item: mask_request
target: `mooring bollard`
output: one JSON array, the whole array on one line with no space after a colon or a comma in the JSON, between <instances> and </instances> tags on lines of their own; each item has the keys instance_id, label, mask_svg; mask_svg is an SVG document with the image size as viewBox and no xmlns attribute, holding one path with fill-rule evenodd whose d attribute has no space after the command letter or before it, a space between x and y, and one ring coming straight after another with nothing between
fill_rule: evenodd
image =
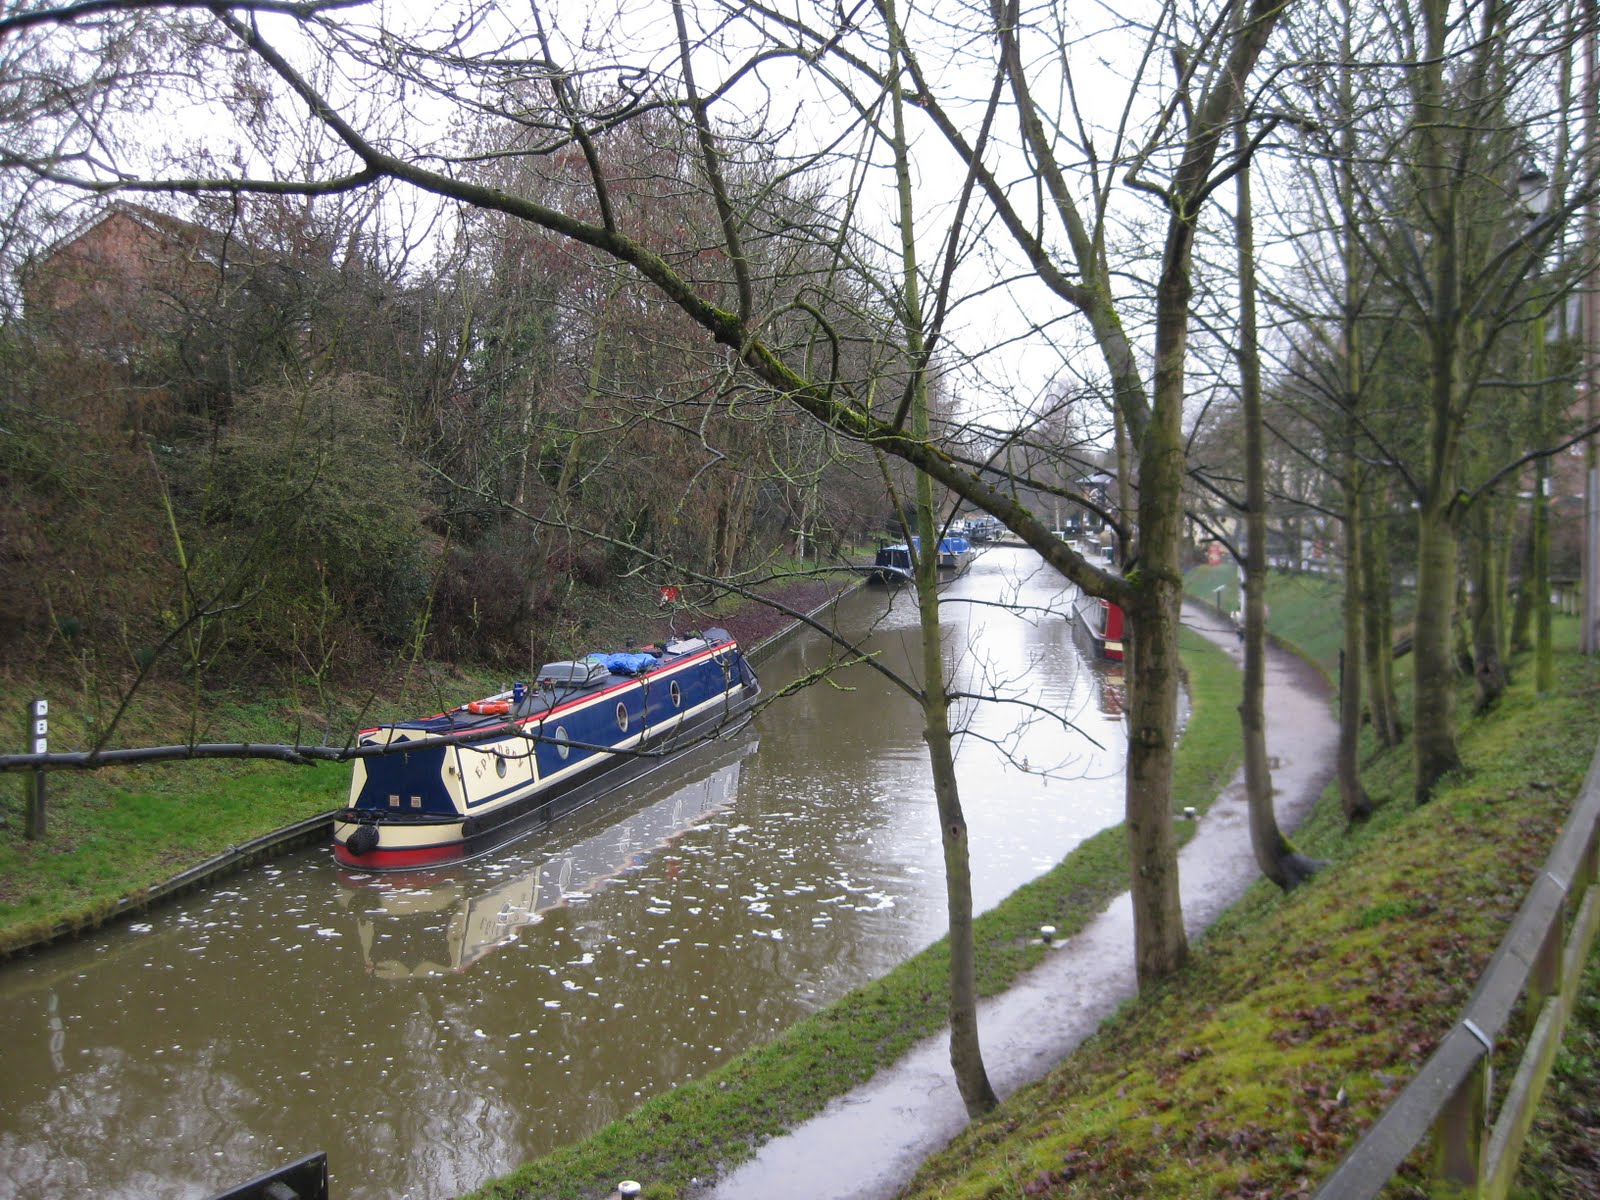
<instances>
[{"instance_id":1,"label":"mooring bollard","mask_svg":"<svg viewBox=\"0 0 1600 1200\"><path fill-rule=\"evenodd\" d=\"M25 809L25 838L33 840L44 836L46 828L45 801L45 770L37 767L32 774L32 780L25 784L27 790ZM29 751L34 754L48 753L48 701L42 698L36 698L30 702L27 720Z\"/></svg>"}]
</instances>

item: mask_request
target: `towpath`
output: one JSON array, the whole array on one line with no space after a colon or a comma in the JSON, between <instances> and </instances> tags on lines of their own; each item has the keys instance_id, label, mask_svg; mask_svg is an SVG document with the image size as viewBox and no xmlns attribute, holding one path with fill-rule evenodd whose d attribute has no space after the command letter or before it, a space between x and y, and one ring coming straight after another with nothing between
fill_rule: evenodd
<instances>
[{"instance_id":1,"label":"towpath","mask_svg":"<svg viewBox=\"0 0 1600 1200\"><path fill-rule=\"evenodd\" d=\"M741 1200L805 1196L814 1200L884 1200L901 1190L924 1159L961 1131L967 1120L949 1066L946 1034L925 1041L863 1085L829 1103L819 1115L758 1149L756 1156L700 1192L697 1200ZM1039 1078L1070 1053L1136 989L1131 901L1126 893L1078 935L1062 942L1046 961L1002 995L981 1003L979 1017L981 1042L991 1082L1002 1097ZM1293 831L1332 777L1337 735L1322 675L1293 654L1269 646L1266 675L1267 739L1280 826ZM1195 837L1180 852L1181 896L1189 935L1201 932L1238 899L1259 873L1250 848L1242 774L1236 776L1201 820ZM1202 604L1185 603L1183 622L1240 658L1239 642L1229 622Z\"/></svg>"}]
</instances>

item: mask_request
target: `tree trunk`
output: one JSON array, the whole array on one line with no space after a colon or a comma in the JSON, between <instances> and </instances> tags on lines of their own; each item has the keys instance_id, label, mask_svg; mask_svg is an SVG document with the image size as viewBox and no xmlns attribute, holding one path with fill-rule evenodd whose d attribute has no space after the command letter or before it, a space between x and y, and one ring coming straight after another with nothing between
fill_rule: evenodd
<instances>
[{"instance_id":1,"label":"tree trunk","mask_svg":"<svg viewBox=\"0 0 1600 1200\"><path fill-rule=\"evenodd\" d=\"M994 1109L999 1101L987 1076L978 1031L975 948L969 843L953 762L937 590L936 545L931 509L918 503L918 523L924 548L915 564L922 652L924 739L928 747L941 832L946 890L949 956L949 1058L968 1116L975 1117ZM930 486L924 475L918 487Z\"/></svg>"},{"instance_id":2,"label":"tree trunk","mask_svg":"<svg viewBox=\"0 0 1600 1200\"><path fill-rule=\"evenodd\" d=\"M1317 864L1298 854L1283 835L1276 819L1266 743L1266 721L1264 704L1266 557L1266 475L1256 311L1255 265L1249 167L1238 172L1235 226L1239 267L1240 316L1238 353L1245 438L1247 548L1246 553L1246 583L1242 617L1245 634L1243 685L1239 707L1251 844L1257 863L1267 879L1287 892L1313 874Z\"/></svg>"},{"instance_id":3,"label":"tree trunk","mask_svg":"<svg viewBox=\"0 0 1600 1200\"><path fill-rule=\"evenodd\" d=\"M1356 466L1353 452L1346 456L1344 481L1345 531L1345 577L1342 602L1343 612L1343 640L1339 660L1339 699L1340 733L1337 757L1337 773L1341 810L1347 822L1362 821L1372 814L1372 806L1360 777L1359 750L1362 716L1361 657L1365 642L1365 592L1361 571L1359 501L1355 479Z\"/></svg>"},{"instance_id":4,"label":"tree trunk","mask_svg":"<svg viewBox=\"0 0 1600 1200\"><path fill-rule=\"evenodd\" d=\"M1516 589L1509 632L1509 650L1512 654L1526 652L1534 647L1530 633L1533 623L1533 600L1534 592L1532 579L1535 535L1534 526L1537 521L1538 498L1536 494L1530 499L1528 534L1516 542L1519 584Z\"/></svg>"},{"instance_id":5,"label":"tree trunk","mask_svg":"<svg viewBox=\"0 0 1600 1200\"><path fill-rule=\"evenodd\" d=\"M1425 435L1423 490L1419 503L1414 722L1415 796L1425 802L1442 776L1461 765L1455 735L1454 693L1455 667L1451 650L1454 617L1457 546L1451 511L1457 488L1461 426L1459 386L1461 319L1459 191L1453 184L1450 138L1454 127L1445 77L1449 15L1448 0L1422 0L1420 15L1424 41L1421 58L1411 71L1420 204L1431 240L1428 250L1428 305L1423 316L1429 353L1428 406Z\"/></svg>"},{"instance_id":6,"label":"tree trunk","mask_svg":"<svg viewBox=\"0 0 1600 1200\"><path fill-rule=\"evenodd\" d=\"M1542 456L1536 460L1530 526L1530 568L1524 583L1524 592L1529 593L1534 619L1535 689L1540 694L1549 693L1554 683L1550 596L1550 540L1549 507L1550 470L1549 458ZM1545 323L1541 316L1533 325L1534 425L1534 444L1542 448L1548 444L1549 424L1545 377L1547 373ZM1591 39L1600 35L1591 33Z\"/></svg>"},{"instance_id":7,"label":"tree trunk","mask_svg":"<svg viewBox=\"0 0 1600 1200\"><path fill-rule=\"evenodd\" d=\"M986 1073L979 1038L969 842L953 763L937 583L938 535L932 478L922 471L917 472L915 516L921 550L913 558L919 609L922 658L922 707L944 857L949 951L949 1053L952 1069L968 1115L973 1118L994 1109L999 1102ZM904 98L897 89L891 96L901 244L903 323L914 379L910 419L912 436L926 443L930 435L928 370L918 276L908 139L904 122ZM897 60L901 47L891 43L891 64ZM899 30L891 10L890 29Z\"/></svg>"},{"instance_id":8,"label":"tree trunk","mask_svg":"<svg viewBox=\"0 0 1600 1200\"><path fill-rule=\"evenodd\" d=\"M1391 748L1399 745L1403 738L1393 672L1393 626L1390 590L1387 525L1375 517L1370 493L1364 488L1358 500L1360 508L1360 574L1364 599L1364 657L1367 691L1375 735L1380 746Z\"/></svg>"},{"instance_id":9,"label":"tree trunk","mask_svg":"<svg viewBox=\"0 0 1600 1200\"><path fill-rule=\"evenodd\" d=\"M1516 507L1514 501L1497 499L1492 514L1492 546L1494 554L1495 586L1495 613L1499 655L1507 681L1514 679L1514 668L1511 662L1511 648L1510 631L1514 598L1512 592L1512 555L1516 540Z\"/></svg>"},{"instance_id":10,"label":"tree trunk","mask_svg":"<svg viewBox=\"0 0 1600 1200\"><path fill-rule=\"evenodd\" d=\"M1345 277L1341 319L1344 342L1342 411L1340 415L1340 478L1345 570L1342 600L1343 635L1339 664L1340 735L1337 756L1337 776L1342 813L1348 823L1364 819L1371 814L1371 805L1360 777L1359 754L1362 709L1361 656L1364 648L1365 602L1362 566L1364 469L1357 451L1363 386L1362 327L1358 317L1358 240L1356 230L1354 165L1356 157L1354 122L1348 122L1342 136L1339 174L1340 210L1343 215L1342 250ZM1341 106L1346 113L1354 113L1353 77L1353 11L1346 4L1341 29L1343 67L1340 76Z\"/></svg>"},{"instance_id":11,"label":"tree trunk","mask_svg":"<svg viewBox=\"0 0 1600 1200\"><path fill-rule=\"evenodd\" d=\"M1179 969L1188 961L1188 945L1182 917L1173 822L1171 776L1179 670L1177 643L1179 592L1173 585L1146 581L1129 616L1130 632L1126 653L1129 678L1138 680L1129 699L1130 731L1126 788L1126 823L1130 854L1132 900L1134 904L1137 978L1142 989ZM1148 534L1152 504L1141 507L1141 535Z\"/></svg>"},{"instance_id":12,"label":"tree trunk","mask_svg":"<svg viewBox=\"0 0 1600 1200\"><path fill-rule=\"evenodd\" d=\"M1455 669L1453 646L1457 545L1446 515L1430 502L1421 508L1418 525L1418 582L1414 640L1415 671L1414 722L1415 799L1420 803L1427 801L1440 778L1461 765L1455 734L1454 691Z\"/></svg>"},{"instance_id":13,"label":"tree trunk","mask_svg":"<svg viewBox=\"0 0 1600 1200\"><path fill-rule=\"evenodd\" d=\"M1477 692L1475 711L1482 712L1493 706L1506 691L1507 682L1500 651L1501 640L1497 601L1500 579L1496 566L1498 555L1493 536L1493 503L1490 497L1480 497L1469 515L1469 574L1472 584L1468 607L1474 674Z\"/></svg>"},{"instance_id":14,"label":"tree trunk","mask_svg":"<svg viewBox=\"0 0 1600 1200\"><path fill-rule=\"evenodd\" d=\"M1181 421L1189 298L1191 237L1189 227L1174 219L1169 231L1158 298L1152 411L1139 445L1138 565L1131 619L1127 675L1136 682L1131 694L1126 806L1135 924L1137 978L1142 988L1176 971L1188 961L1188 946L1182 918L1172 806L1172 764L1180 674L1178 634L1182 584L1179 548L1183 519L1185 446Z\"/></svg>"}]
</instances>

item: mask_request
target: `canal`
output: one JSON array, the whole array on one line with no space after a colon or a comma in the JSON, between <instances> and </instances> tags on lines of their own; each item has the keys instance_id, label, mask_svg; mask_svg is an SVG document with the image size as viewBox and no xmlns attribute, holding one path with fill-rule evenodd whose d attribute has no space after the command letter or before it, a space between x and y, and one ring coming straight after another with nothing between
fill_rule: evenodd
<instances>
[{"instance_id":1,"label":"canal","mask_svg":"<svg viewBox=\"0 0 1600 1200\"><path fill-rule=\"evenodd\" d=\"M643 1099L700 1074L903 960L943 933L941 854L917 706L876 671L857 665L765 708L745 735L709 746L547 834L437 873L401 878L343 874L323 847L286 856L113 928L0 965L0 1197L202 1197L315 1150L328 1151L333 1194L341 1200L451 1196L620 1116ZM945 592L944 629L957 689L1019 703L963 703L957 766L971 838L976 906L986 909L1122 814L1121 680L1080 657L1068 620L1064 581L1026 549L993 548ZM838 606L838 628L908 679L919 661L913 596L863 588ZM842 652L806 631L757 665L768 694L825 666Z\"/></svg>"}]
</instances>

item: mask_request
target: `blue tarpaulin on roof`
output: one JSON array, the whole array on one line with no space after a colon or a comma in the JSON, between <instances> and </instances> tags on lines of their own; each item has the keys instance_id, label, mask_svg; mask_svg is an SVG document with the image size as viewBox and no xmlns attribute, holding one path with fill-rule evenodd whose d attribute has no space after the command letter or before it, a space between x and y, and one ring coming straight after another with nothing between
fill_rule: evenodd
<instances>
[{"instance_id":1,"label":"blue tarpaulin on roof","mask_svg":"<svg viewBox=\"0 0 1600 1200\"><path fill-rule=\"evenodd\" d=\"M655 656L640 652L592 653L587 660L600 663L611 672L624 675L635 675L656 663Z\"/></svg>"}]
</instances>

